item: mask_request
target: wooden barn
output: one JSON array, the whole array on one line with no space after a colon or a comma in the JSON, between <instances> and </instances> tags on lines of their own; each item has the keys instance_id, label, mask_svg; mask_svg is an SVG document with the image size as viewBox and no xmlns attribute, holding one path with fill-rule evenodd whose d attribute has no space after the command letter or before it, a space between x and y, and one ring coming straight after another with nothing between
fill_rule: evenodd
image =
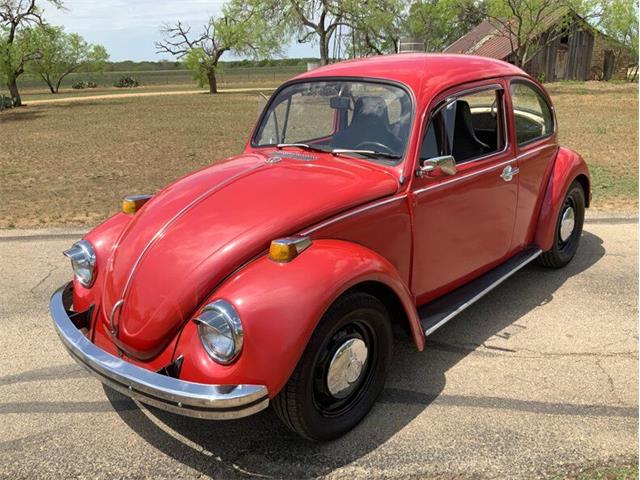
<instances>
[{"instance_id":1,"label":"wooden barn","mask_svg":"<svg viewBox=\"0 0 640 480\"><path fill-rule=\"evenodd\" d=\"M567 13L549 21L549 27L541 37L542 48L525 64L524 69L530 74L544 81L573 80L608 80L614 78L626 78L630 57L628 49L590 25L576 14ZM513 62L512 43L505 29L490 20L486 20L444 50L445 53L457 53L479 55Z\"/></svg>"}]
</instances>

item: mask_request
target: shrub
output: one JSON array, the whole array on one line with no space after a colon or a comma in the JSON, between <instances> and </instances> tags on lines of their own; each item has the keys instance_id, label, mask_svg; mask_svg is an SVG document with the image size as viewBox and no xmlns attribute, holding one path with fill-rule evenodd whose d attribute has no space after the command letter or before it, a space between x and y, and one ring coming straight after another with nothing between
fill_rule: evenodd
<instances>
[{"instance_id":1,"label":"shrub","mask_svg":"<svg viewBox=\"0 0 640 480\"><path fill-rule=\"evenodd\" d=\"M136 79L130 76L124 76L119 79L115 84L114 82L114 86L118 88L135 88L140 86L140 82Z\"/></svg>"},{"instance_id":2,"label":"shrub","mask_svg":"<svg viewBox=\"0 0 640 480\"><path fill-rule=\"evenodd\" d=\"M0 110L9 109L9 108L13 108L13 99L10 97L0 94Z\"/></svg>"},{"instance_id":3,"label":"shrub","mask_svg":"<svg viewBox=\"0 0 640 480\"><path fill-rule=\"evenodd\" d=\"M93 88L97 88L97 84L95 82L89 81L79 81L75 83L72 86L73 89L82 89Z\"/></svg>"}]
</instances>

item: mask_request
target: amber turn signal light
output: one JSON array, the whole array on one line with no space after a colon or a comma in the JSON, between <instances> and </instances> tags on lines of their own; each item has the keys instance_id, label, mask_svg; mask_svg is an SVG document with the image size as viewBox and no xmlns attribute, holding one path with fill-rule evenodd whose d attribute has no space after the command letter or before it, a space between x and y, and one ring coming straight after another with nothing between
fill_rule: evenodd
<instances>
[{"instance_id":1,"label":"amber turn signal light","mask_svg":"<svg viewBox=\"0 0 640 480\"><path fill-rule=\"evenodd\" d=\"M122 204L122 212L126 214L135 214L145 203L151 199L152 195L130 195L123 198Z\"/></svg>"},{"instance_id":2,"label":"amber turn signal light","mask_svg":"<svg viewBox=\"0 0 640 480\"><path fill-rule=\"evenodd\" d=\"M295 236L272 240L269 251L269 258L275 262L284 263L291 261L311 245L311 239L306 236Z\"/></svg>"}]
</instances>

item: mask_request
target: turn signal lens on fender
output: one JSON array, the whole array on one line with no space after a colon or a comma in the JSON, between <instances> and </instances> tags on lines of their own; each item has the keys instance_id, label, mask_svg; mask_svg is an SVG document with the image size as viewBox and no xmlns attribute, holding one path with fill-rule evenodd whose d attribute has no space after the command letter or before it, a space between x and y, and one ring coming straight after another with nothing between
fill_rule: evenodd
<instances>
[{"instance_id":1,"label":"turn signal lens on fender","mask_svg":"<svg viewBox=\"0 0 640 480\"><path fill-rule=\"evenodd\" d=\"M269 258L274 261L281 263L285 263L291 261L311 245L311 239L306 236L294 236L273 240L271 243L269 251Z\"/></svg>"},{"instance_id":2,"label":"turn signal lens on fender","mask_svg":"<svg viewBox=\"0 0 640 480\"><path fill-rule=\"evenodd\" d=\"M131 195L124 197L122 204L122 212L126 214L135 214L145 203L151 199L152 195L140 194L142 195Z\"/></svg>"}]
</instances>

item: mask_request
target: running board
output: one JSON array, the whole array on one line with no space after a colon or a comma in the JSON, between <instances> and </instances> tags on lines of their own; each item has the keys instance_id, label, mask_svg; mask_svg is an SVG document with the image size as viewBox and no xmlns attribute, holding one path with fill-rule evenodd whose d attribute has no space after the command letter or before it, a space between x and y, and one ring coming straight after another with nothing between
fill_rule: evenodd
<instances>
[{"instance_id":1,"label":"running board","mask_svg":"<svg viewBox=\"0 0 640 480\"><path fill-rule=\"evenodd\" d=\"M431 334L492 290L505 280L539 256L543 251L535 247L530 247L517 254L502 264L471 282L438 299L419 308L418 313L426 337Z\"/></svg>"}]
</instances>

